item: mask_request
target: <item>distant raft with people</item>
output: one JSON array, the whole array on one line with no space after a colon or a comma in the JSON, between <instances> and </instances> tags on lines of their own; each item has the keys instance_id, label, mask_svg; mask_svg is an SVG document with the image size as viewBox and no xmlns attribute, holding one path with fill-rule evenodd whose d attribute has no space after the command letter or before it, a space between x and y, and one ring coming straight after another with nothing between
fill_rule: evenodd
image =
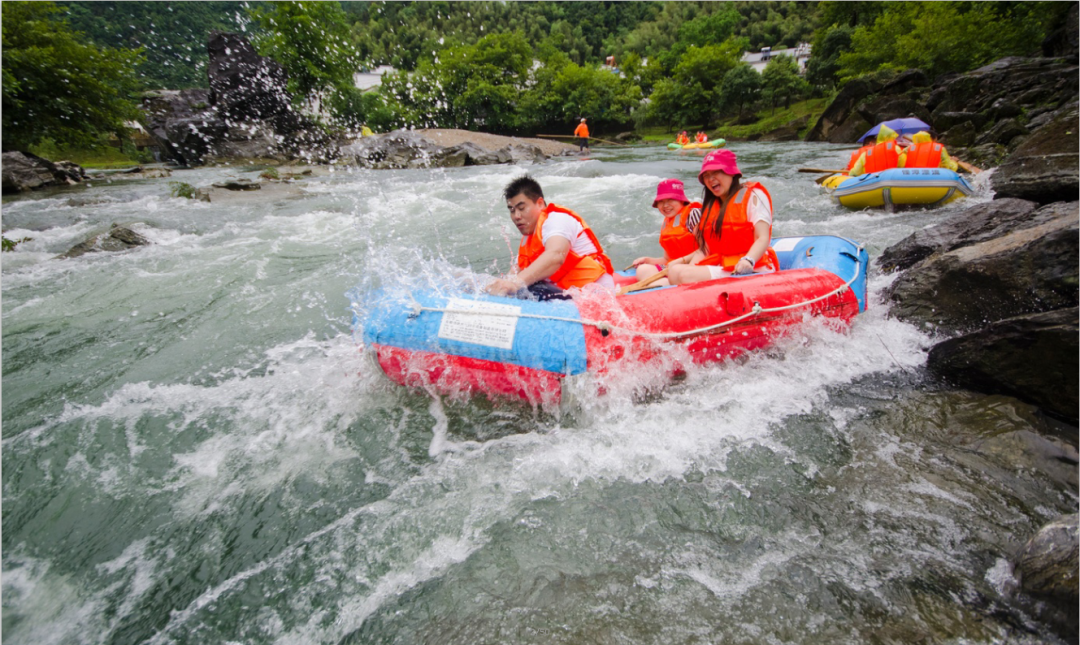
<instances>
[{"instance_id":1,"label":"distant raft with people","mask_svg":"<svg viewBox=\"0 0 1080 645\"><path fill-rule=\"evenodd\" d=\"M943 205L972 194L973 190L970 184L956 172L943 168L893 168L887 170L853 177L838 173L821 180L820 184L829 192L833 201L847 208L856 209L919 206L929 207Z\"/></svg>"},{"instance_id":2,"label":"distant raft with people","mask_svg":"<svg viewBox=\"0 0 1080 645\"><path fill-rule=\"evenodd\" d=\"M667 144L667 147L674 150L679 149L687 150L696 149L707 149L720 148L725 146L727 140L720 138L704 142L692 142L685 144L680 144L673 142Z\"/></svg>"},{"instance_id":3,"label":"distant raft with people","mask_svg":"<svg viewBox=\"0 0 1080 645\"><path fill-rule=\"evenodd\" d=\"M566 380L588 374L600 376L634 368L664 370L673 377L685 370L687 363L712 363L765 347L813 315L848 323L866 308L868 254L859 244L841 237L820 235L772 239L771 244L781 265L780 271L722 278L705 282L635 291L618 296L592 293L566 300L535 301L477 293L445 292L428 288L400 294L387 287L372 296L370 312L354 317L354 328L385 374L395 383L436 394L520 399L535 403L560 403ZM618 282L633 282L633 276L622 275Z\"/></svg>"}]
</instances>

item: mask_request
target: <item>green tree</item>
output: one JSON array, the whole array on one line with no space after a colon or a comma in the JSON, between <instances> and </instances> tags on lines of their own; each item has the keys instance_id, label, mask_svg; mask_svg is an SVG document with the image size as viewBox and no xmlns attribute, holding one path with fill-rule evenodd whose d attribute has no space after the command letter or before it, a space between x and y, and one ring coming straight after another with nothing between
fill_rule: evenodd
<instances>
[{"instance_id":1,"label":"green tree","mask_svg":"<svg viewBox=\"0 0 1080 645\"><path fill-rule=\"evenodd\" d=\"M889 3L871 25L857 27L852 36L851 50L839 55L839 75L843 80L880 70L918 68L933 76L949 72L966 72L1008 55L1030 55L1044 38L1047 15L1056 11L1055 3L1033 2L1002 3L954 2L907 3Z\"/></svg>"},{"instance_id":2,"label":"green tree","mask_svg":"<svg viewBox=\"0 0 1080 645\"><path fill-rule=\"evenodd\" d=\"M260 27L253 39L253 44L259 54L273 59L282 65L288 74L288 90L297 103L309 102L318 105L336 93L346 91L353 86L352 75L360 66L351 54L349 25L339 3L304 0L276 2L250 9L251 15Z\"/></svg>"},{"instance_id":3,"label":"green tree","mask_svg":"<svg viewBox=\"0 0 1080 645\"><path fill-rule=\"evenodd\" d=\"M719 89L725 75L739 64L741 52L738 42L730 40L721 45L710 45L703 47L691 46L676 65L672 78L659 81L651 97L651 106L655 116L670 123L710 125L719 114L720 106Z\"/></svg>"},{"instance_id":4,"label":"green tree","mask_svg":"<svg viewBox=\"0 0 1080 645\"><path fill-rule=\"evenodd\" d=\"M813 46L813 55L808 62L806 76L808 82L815 86L831 88L838 82L839 63L839 56L850 49L854 29L846 25L840 26L834 24L821 31Z\"/></svg>"},{"instance_id":5,"label":"green tree","mask_svg":"<svg viewBox=\"0 0 1080 645\"><path fill-rule=\"evenodd\" d=\"M139 86L134 70L142 59L139 51L101 48L88 44L57 15L59 10L53 3L10 1L3 4L2 39L2 111L3 143L5 149L25 149L48 138L61 145L95 146L105 133L126 131L125 121L137 119L139 113L136 104L129 96Z\"/></svg>"},{"instance_id":6,"label":"green tree","mask_svg":"<svg viewBox=\"0 0 1080 645\"><path fill-rule=\"evenodd\" d=\"M141 2L97 0L56 2L66 14L71 29L82 32L95 46L132 49L142 48L145 58L137 68L137 73L146 89L181 89L207 86L207 42L210 31L240 32L247 19L236 2L216 1L185 2L180 1Z\"/></svg>"},{"instance_id":7,"label":"green tree","mask_svg":"<svg viewBox=\"0 0 1080 645\"><path fill-rule=\"evenodd\" d=\"M762 74L762 90L769 97L771 105L775 110L778 100L783 100L785 108L790 106L791 99L803 95L808 87L806 81L799 76L797 63L794 58L786 55L779 55L771 58Z\"/></svg>"},{"instance_id":8,"label":"green tree","mask_svg":"<svg viewBox=\"0 0 1080 645\"><path fill-rule=\"evenodd\" d=\"M726 74L720 88L721 105L725 110L740 113L746 108L754 105L758 99L761 91L762 81L761 75L746 63L741 63Z\"/></svg>"}]
</instances>

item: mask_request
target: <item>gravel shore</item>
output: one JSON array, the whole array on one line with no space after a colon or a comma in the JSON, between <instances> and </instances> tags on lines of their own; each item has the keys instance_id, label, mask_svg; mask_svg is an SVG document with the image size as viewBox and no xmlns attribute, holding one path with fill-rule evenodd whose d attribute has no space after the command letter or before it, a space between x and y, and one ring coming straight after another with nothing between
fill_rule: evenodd
<instances>
[{"instance_id":1,"label":"gravel shore","mask_svg":"<svg viewBox=\"0 0 1080 645\"><path fill-rule=\"evenodd\" d=\"M466 142L471 142L488 151L495 151L509 145L520 143L535 145L539 147L541 151L550 156L561 154L566 151L577 151L577 146L551 139L515 137L468 131L457 129L425 129L417 131L433 143L447 147L456 145Z\"/></svg>"}]
</instances>

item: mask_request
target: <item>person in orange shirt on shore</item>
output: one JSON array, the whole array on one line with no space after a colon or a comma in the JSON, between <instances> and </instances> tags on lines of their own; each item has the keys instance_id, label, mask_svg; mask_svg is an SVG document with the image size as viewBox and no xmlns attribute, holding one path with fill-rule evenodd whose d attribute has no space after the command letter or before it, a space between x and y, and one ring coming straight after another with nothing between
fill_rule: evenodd
<instances>
[{"instance_id":1,"label":"person in orange shirt on shore","mask_svg":"<svg viewBox=\"0 0 1080 645\"><path fill-rule=\"evenodd\" d=\"M586 122L586 118L581 118L579 125L576 128L573 135L578 138L579 148L579 152L583 151L588 152L589 150L589 131Z\"/></svg>"}]
</instances>

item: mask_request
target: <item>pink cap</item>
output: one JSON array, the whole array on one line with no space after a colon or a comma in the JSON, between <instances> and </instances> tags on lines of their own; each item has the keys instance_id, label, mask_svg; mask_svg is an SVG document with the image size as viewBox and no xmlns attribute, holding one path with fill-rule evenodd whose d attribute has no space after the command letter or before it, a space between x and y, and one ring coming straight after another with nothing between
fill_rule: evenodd
<instances>
[{"instance_id":1,"label":"pink cap","mask_svg":"<svg viewBox=\"0 0 1080 645\"><path fill-rule=\"evenodd\" d=\"M658 184L656 196L652 205L655 208L660 200L671 199L677 200L685 204L689 202L684 191L684 185L682 181L677 179L666 179Z\"/></svg>"},{"instance_id":2,"label":"pink cap","mask_svg":"<svg viewBox=\"0 0 1080 645\"><path fill-rule=\"evenodd\" d=\"M704 184L703 177L704 173L715 170L721 171L728 175L734 176L742 174L736 163L736 155L728 149L719 149L711 152L704 157L701 169L698 176L698 182Z\"/></svg>"}]
</instances>

